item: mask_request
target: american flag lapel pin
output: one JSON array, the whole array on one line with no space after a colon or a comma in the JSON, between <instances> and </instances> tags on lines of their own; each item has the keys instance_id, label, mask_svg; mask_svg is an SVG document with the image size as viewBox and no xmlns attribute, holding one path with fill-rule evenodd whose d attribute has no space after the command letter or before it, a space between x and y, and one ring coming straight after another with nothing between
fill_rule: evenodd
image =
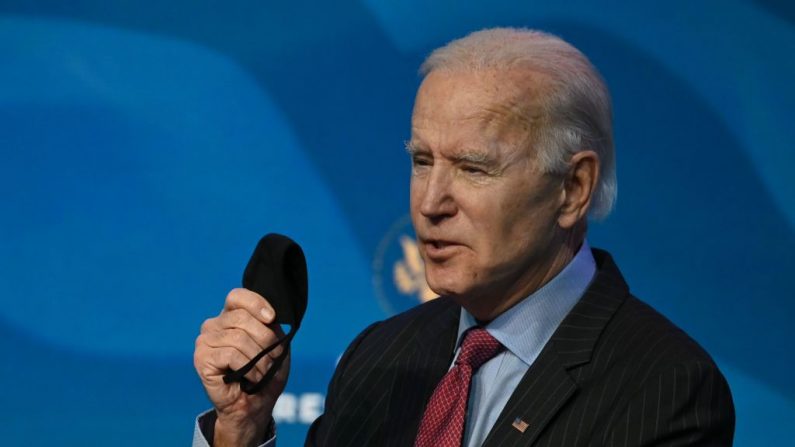
<instances>
[{"instance_id":1,"label":"american flag lapel pin","mask_svg":"<svg viewBox=\"0 0 795 447\"><path fill-rule=\"evenodd\" d=\"M519 432L524 433L529 426L529 424L517 417L514 421L513 420L512 426L519 431Z\"/></svg>"}]
</instances>

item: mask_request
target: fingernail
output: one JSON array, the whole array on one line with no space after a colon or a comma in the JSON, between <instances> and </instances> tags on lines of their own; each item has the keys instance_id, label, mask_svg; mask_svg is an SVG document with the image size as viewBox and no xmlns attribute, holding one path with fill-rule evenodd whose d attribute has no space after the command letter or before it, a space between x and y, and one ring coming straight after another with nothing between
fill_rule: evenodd
<instances>
[{"instance_id":1,"label":"fingernail","mask_svg":"<svg viewBox=\"0 0 795 447\"><path fill-rule=\"evenodd\" d=\"M261 314L269 323L273 318L274 316L272 311L270 309L266 308L262 308L261 310Z\"/></svg>"}]
</instances>

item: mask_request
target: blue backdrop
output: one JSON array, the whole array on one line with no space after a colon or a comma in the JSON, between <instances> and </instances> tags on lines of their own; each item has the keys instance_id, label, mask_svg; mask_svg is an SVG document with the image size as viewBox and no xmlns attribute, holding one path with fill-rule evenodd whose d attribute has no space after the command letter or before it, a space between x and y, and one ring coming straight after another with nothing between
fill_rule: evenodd
<instances>
[{"instance_id":1,"label":"blue backdrop","mask_svg":"<svg viewBox=\"0 0 795 447\"><path fill-rule=\"evenodd\" d=\"M497 0L475 2L400 0L169 2L47 1L0 0L0 375L0 424L6 445L183 445L190 442L194 416L209 405L192 367L193 342L202 321L220 310L227 291L236 285L256 240L267 231L288 233L304 246L310 267L310 306L301 332L295 340L292 376L277 410L281 446L299 445L307 426L321 411L326 384L345 345L366 325L427 298L407 218L409 162L404 150L419 65L430 50L472 30L499 25L538 27L558 34L585 52L605 76L614 97L620 197L614 215L591 228L591 245L611 249L634 291L688 331L710 351L730 381L737 409L737 445L792 445L795 392L792 319L795 315L795 188L792 178L795 138L795 6L778 0L632 2L528 2Z\"/></svg>"}]
</instances>

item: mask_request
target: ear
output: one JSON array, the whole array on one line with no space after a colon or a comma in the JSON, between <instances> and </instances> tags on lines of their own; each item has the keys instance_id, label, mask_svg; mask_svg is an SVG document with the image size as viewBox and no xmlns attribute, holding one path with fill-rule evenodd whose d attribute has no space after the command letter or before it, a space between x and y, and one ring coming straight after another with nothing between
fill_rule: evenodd
<instances>
[{"instance_id":1,"label":"ear","mask_svg":"<svg viewBox=\"0 0 795 447\"><path fill-rule=\"evenodd\" d=\"M592 196L596 187L599 175L600 159L594 151L586 150L574 154L569 163L569 170L566 174L563 195L563 200L558 218L559 225L565 229L569 229L585 218L590 205Z\"/></svg>"}]
</instances>

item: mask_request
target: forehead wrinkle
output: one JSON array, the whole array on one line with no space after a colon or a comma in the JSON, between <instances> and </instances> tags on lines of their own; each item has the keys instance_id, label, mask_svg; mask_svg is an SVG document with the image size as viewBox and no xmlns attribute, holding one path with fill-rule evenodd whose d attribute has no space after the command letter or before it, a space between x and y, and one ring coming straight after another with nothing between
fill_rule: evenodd
<instances>
[{"instance_id":1,"label":"forehead wrinkle","mask_svg":"<svg viewBox=\"0 0 795 447\"><path fill-rule=\"evenodd\" d=\"M536 97L531 95L529 99L520 95L515 95L510 99L490 104L482 109L479 113L481 131L495 151L508 154L505 164L511 163L525 154L533 156L534 141L546 122L545 114Z\"/></svg>"},{"instance_id":2,"label":"forehead wrinkle","mask_svg":"<svg viewBox=\"0 0 795 447\"><path fill-rule=\"evenodd\" d=\"M503 138L512 132L522 132L524 137L531 138L538 133L548 120L546 112L545 101L554 90L554 84L547 74L532 69L519 67L515 69L497 73L499 81L495 90L491 92L492 98L480 112L483 130L493 132L497 136Z\"/></svg>"},{"instance_id":3,"label":"forehead wrinkle","mask_svg":"<svg viewBox=\"0 0 795 447\"><path fill-rule=\"evenodd\" d=\"M438 118L437 109L428 107L427 98L422 102L423 107L415 107L412 119L412 136L409 149L432 152L432 146L441 149L440 155L446 158L472 161L492 160L504 166L526 155L532 155L533 139L546 120L543 105L544 93L549 90L548 79L540 73L530 70L484 71L479 75L493 77L490 85L479 89L474 97L463 97L453 96L456 100L443 118ZM450 131L451 126L458 129L468 128L479 133L474 138ZM440 138L440 141L426 142L424 137ZM462 111L469 109L466 113L456 115L455 109Z\"/></svg>"},{"instance_id":4,"label":"forehead wrinkle","mask_svg":"<svg viewBox=\"0 0 795 447\"><path fill-rule=\"evenodd\" d=\"M485 131L491 131L500 134L511 131L517 131L529 133L541 123L544 115L536 104L528 104L515 98L509 101L503 102L496 102L485 107L479 112L478 117L481 122L481 128Z\"/></svg>"}]
</instances>

